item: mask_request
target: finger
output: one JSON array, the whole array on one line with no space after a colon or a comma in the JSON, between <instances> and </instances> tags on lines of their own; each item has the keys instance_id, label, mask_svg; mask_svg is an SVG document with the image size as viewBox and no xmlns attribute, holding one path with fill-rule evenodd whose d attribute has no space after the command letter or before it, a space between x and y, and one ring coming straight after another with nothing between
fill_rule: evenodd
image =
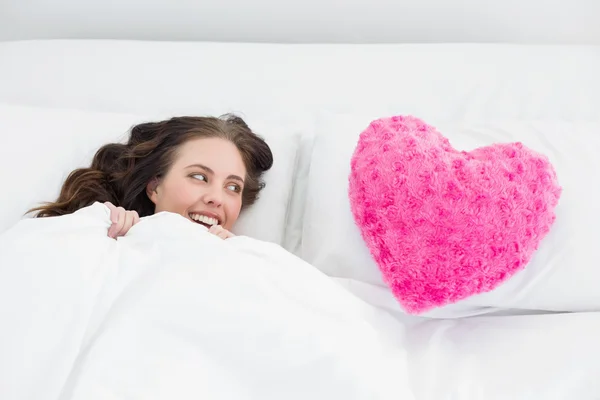
<instances>
[{"instance_id":1,"label":"finger","mask_svg":"<svg viewBox=\"0 0 600 400\"><path fill-rule=\"evenodd\" d=\"M233 237L234 235L229 231L219 225L213 225L209 230L209 232L214 234L219 237L223 239L227 239Z\"/></svg>"},{"instance_id":2,"label":"finger","mask_svg":"<svg viewBox=\"0 0 600 400\"><path fill-rule=\"evenodd\" d=\"M121 207L117 207L114 212L116 216L116 222L113 222L113 224L109 229L109 236L114 238L118 235L116 234L121 231L125 223L125 215L126 211Z\"/></svg>"},{"instance_id":3,"label":"finger","mask_svg":"<svg viewBox=\"0 0 600 400\"><path fill-rule=\"evenodd\" d=\"M209 228L209 232L213 234L218 235L218 234L223 228L219 225L213 225Z\"/></svg>"},{"instance_id":4,"label":"finger","mask_svg":"<svg viewBox=\"0 0 600 400\"><path fill-rule=\"evenodd\" d=\"M110 218L111 222L116 223L118 220L118 214L117 207L115 206L110 202L105 202L104 204L109 208L110 212Z\"/></svg>"},{"instance_id":5,"label":"finger","mask_svg":"<svg viewBox=\"0 0 600 400\"><path fill-rule=\"evenodd\" d=\"M130 229L133 225L134 216L131 212L127 211L124 215L124 222L122 227L120 231L117 232L117 236L124 236Z\"/></svg>"},{"instance_id":6,"label":"finger","mask_svg":"<svg viewBox=\"0 0 600 400\"><path fill-rule=\"evenodd\" d=\"M140 222L140 218L138 213L135 211L131 211L132 214L133 212L133 225L134 225Z\"/></svg>"},{"instance_id":7,"label":"finger","mask_svg":"<svg viewBox=\"0 0 600 400\"><path fill-rule=\"evenodd\" d=\"M232 237L235 236L233 233L224 228L223 228L222 232L224 235L224 239L227 239Z\"/></svg>"},{"instance_id":8,"label":"finger","mask_svg":"<svg viewBox=\"0 0 600 400\"><path fill-rule=\"evenodd\" d=\"M217 225L214 225L209 228L209 232L214 235L221 238L221 239L225 239L226 232L221 226Z\"/></svg>"},{"instance_id":9,"label":"finger","mask_svg":"<svg viewBox=\"0 0 600 400\"><path fill-rule=\"evenodd\" d=\"M104 202L104 204L110 211L109 220L110 218L111 224L107 232L108 237L113 237L113 232L115 225L118 220L118 212L116 211L116 207L110 202L106 201L108 202Z\"/></svg>"}]
</instances>

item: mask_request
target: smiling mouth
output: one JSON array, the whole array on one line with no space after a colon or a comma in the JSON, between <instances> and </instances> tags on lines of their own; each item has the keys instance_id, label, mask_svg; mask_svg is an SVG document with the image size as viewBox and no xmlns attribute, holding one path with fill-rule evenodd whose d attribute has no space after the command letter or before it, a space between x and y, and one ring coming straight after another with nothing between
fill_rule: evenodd
<instances>
[{"instance_id":1,"label":"smiling mouth","mask_svg":"<svg viewBox=\"0 0 600 400\"><path fill-rule=\"evenodd\" d=\"M191 220L208 228L209 228L215 225L219 225L220 221L216 218L209 217L205 215L200 214L196 214L191 213L189 216Z\"/></svg>"}]
</instances>

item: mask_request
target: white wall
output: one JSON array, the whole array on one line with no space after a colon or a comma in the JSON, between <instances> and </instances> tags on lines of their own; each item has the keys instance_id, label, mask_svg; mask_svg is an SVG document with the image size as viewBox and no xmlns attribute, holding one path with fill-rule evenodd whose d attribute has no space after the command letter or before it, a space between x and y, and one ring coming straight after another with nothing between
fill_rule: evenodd
<instances>
[{"instance_id":1,"label":"white wall","mask_svg":"<svg viewBox=\"0 0 600 400\"><path fill-rule=\"evenodd\" d=\"M104 38L174 40L287 42L501 42L578 44L600 44L600 0L286 0L0 0L0 40L48 38Z\"/></svg>"}]
</instances>

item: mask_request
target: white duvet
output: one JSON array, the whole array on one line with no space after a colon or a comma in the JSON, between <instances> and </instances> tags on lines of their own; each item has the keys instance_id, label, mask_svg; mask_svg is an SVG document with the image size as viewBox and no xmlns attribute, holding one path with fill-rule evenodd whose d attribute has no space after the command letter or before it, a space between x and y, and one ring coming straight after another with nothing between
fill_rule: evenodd
<instances>
[{"instance_id":1,"label":"white duvet","mask_svg":"<svg viewBox=\"0 0 600 400\"><path fill-rule=\"evenodd\" d=\"M86 400L99 399L258 399L262 400L321 399L412 399L402 325L390 316L357 299L314 268L275 245L240 236L224 241L208 233L206 229L174 214L162 213L144 219L116 241L105 236L110 223L108 209L99 203L66 217L24 220L0 236L0 313L3 325L0 334L0 399Z\"/></svg>"},{"instance_id":2,"label":"white duvet","mask_svg":"<svg viewBox=\"0 0 600 400\"><path fill-rule=\"evenodd\" d=\"M144 219L116 242L105 235L110 224L108 208L98 203L66 217L24 220L0 236L0 400L260 399L427 400L591 400L600 398L600 313L469 318L457 320L397 319L355 297L321 272L276 245L240 236L223 241L204 228L174 214L162 213Z\"/></svg>"}]
</instances>

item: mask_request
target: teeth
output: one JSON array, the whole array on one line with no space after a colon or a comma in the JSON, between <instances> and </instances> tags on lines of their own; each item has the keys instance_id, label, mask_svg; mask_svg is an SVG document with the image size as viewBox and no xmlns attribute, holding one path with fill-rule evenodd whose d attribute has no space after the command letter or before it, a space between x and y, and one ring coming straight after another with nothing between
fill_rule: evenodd
<instances>
[{"instance_id":1,"label":"teeth","mask_svg":"<svg viewBox=\"0 0 600 400\"><path fill-rule=\"evenodd\" d=\"M204 223L213 226L211 225L216 225L218 224L218 220L204 215L196 214L190 214L190 217L196 221Z\"/></svg>"}]
</instances>

